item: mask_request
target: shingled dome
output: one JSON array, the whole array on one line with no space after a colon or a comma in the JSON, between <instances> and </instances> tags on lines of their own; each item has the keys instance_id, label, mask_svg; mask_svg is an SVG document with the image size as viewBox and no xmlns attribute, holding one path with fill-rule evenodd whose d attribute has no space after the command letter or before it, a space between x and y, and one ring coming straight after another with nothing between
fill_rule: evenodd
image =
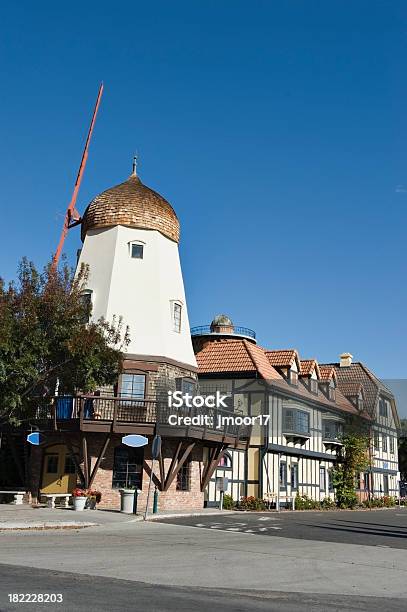
<instances>
[{"instance_id":1,"label":"shingled dome","mask_svg":"<svg viewBox=\"0 0 407 612\"><path fill-rule=\"evenodd\" d=\"M128 180L97 195L88 206L83 216L81 234L82 242L89 230L121 225L159 231L165 236L176 242L179 242L180 228L178 219L171 205L159 194L142 184L138 176L133 174Z\"/></svg>"}]
</instances>

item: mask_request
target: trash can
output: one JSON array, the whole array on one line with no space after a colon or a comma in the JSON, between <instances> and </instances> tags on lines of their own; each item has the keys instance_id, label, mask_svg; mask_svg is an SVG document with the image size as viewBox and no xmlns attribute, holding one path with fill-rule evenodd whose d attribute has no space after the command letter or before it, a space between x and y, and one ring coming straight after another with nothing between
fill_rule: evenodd
<instances>
[{"instance_id":1,"label":"trash can","mask_svg":"<svg viewBox=\"0 0 407 612\"><path fill-rule=\"evenodd\" d=\"M129 514L133 514L134 494L134 489L120 489L121 499L121 512Z\"/></svg>"}]
</instances>

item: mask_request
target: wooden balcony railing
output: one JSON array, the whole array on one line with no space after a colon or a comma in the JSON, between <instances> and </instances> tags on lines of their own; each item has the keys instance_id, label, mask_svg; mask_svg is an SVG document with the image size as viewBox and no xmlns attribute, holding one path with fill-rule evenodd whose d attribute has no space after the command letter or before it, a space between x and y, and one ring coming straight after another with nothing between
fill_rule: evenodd
<instances>
[{"instance_id":1,"label":"wooden balcony railing","mask_svg":"<svg viewBox=\"0 0 407 612\"><path fill-rule=\"evenodd\" d=\"M190 432L202 431L203 438L208 433L221 435L247 441L251 433L251 426L234 422L234 418L244 416L239 413L211 408L182 407L175 409L167 406L165 401L158 401L147 399L82 395L74 397L57 397L50 401L41 403L37 410L37 418L43 420L48 418L53 420L56 429L59 422L77 420L80 424L80 429L91 428L93 422L95 430L111 424L113 431L117 430L120 426L143 425L158 426L174 432L182 428L186 429ZM183 421L184 417L199 418L205 417L204 422L185 425ZM181 423L170 422L170 417L175 416L181 418Z\"/></svg>"}]
</instances>

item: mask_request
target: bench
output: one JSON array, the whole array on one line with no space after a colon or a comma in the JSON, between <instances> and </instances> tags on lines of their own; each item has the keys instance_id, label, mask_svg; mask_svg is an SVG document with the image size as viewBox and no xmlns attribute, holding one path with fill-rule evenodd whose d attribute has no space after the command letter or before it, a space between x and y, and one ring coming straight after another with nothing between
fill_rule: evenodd
<instances>
[{"instance_id":1,"label":"bench","mask_svg":"<svg viewBox=\"0 0 407 612\"><path fill-rule=\"evenodd\" d=\"M295 496L281 495L279 496L275 493L264 494L264 498L267 503L269 509L272 502L276 504L276 510L280 512L280 504L289 502L291 506L292 510L295 510Z\"/></svg>"},{"instance_id":2,"label":"bench","mask_svg":"<svg viewBox=\"0 0 407 612\"><path fill-rule=\"evenodd\" d=\"M57 493L47 494L41 493L41 497L46 498L48 507L54 509L55 507L55 500L58 498L63 498L63 507L68 508L69 506L69 498L73 496L71 494L63 493Z\"/></svg>"},{"instance_id":3,"label":"bench","mask_svg":"<svg viewBox=\"0 0 407 612\"><path fill-rule=\"evenodd\" d=\"M17 490L0 490L0 495L13 495L14 497L14 501L15 505L22 505L23 503L23 498L25 494L25 491Z\"/></svg>"}]
</instances>

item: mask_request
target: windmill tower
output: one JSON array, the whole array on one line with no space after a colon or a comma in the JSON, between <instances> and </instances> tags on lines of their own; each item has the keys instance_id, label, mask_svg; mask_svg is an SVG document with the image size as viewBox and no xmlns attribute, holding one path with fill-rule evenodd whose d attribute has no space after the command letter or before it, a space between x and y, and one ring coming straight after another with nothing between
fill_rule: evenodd
<instances>
[{"instance_id":1,"label":"windmill tower","mask_svg":"<svg viewBox=\"0 0 407 612\"><path fill-rule=\"evenodd\" d=\"M105 191L94 198L85 211L82 220L81 234L83 245L77 266L83 263L89 265L88 296L92 303L92 317L96 320L103 317L110 322L114 316L122 316L125 324L129 326L130 338L126 359L141 362L164 362L173 364L191 371L196 371L196 363L191 340L187 308L178 248L180 229L179 221L171 205L160 195L143 184L138 176L135 159L131 176L124 182Z\"/></svg>"}]
</instances>

